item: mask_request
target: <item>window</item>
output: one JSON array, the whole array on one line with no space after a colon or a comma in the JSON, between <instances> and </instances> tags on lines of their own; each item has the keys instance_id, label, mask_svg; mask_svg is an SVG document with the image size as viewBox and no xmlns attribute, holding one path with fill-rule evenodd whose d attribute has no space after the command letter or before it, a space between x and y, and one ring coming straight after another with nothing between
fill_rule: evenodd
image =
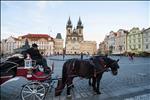
<instances>
[{"instance_id":1,"label":"window","mask_svg":"<svg viewBox=\"0 0 150 100\"><path fill-rule=\"evenodd\" d=\"M140 37L140 34L138 34L138 37Z\"/></svg>"},{"instance_id":2,"label":"window","mask_svg":"<svg viewBox=\"0 0 150 100\"><path fill-rule=\"evenodd\" d=\"M138 46L139 50L141 47L140 43Z\"/></svg>"},{"instance_id":3,"label":"window","mask_svg":"<svg viewBox=\"0 0 150 100\"><path fill-rule=\"evenodd\" d=\"M131 49L131 45L129 45L130 50Z\"/></svg>"},{"instance_id":4,"label":"window","mask_svg":"<svg viewBox=\"0 0 150 100\"><path fill-rule=\"evenodd\" d=\"M136 45L133 45L134 49L136 49Z\"/></svg>"},{"instance_id":5,"label":"window","mask_svg":"<svg viewBox=\"0 0 150 100\"><path fill-rule=\"evenodd\" d=\"M149 48L147 43L146 48L147 50Z\"/></svg>"},{"instance_id":6,"label":"window","mask_svg":"<svg viewBox=\"0 0 150 100\"><path fill-rule=\"evenodd\" d=\"M70 29L68 31L70 34Z\"/></svg>"},{"instance_id":7,"label":"window","mask_svg":"<svg viewBox=\"0 0 150 100\"><path fill-rule=\"evenodd\" d=\"M138 41L139 42L141 42L139 38Z\"/></svg>"},{"instance_id":8,"label":"window","mask_svg":"<svg viewBox=\"0 0 150 100\"><path fill-rule=\"evenodd\" d=\"M81 35L81 30L79 28L79 32Z\"/></svg>"},{"instance_id":9,"label":"window","mask_svg":"<svg viewBox=\"0 0 150 100\"><path fill-rule=\"evenodd\" d=\"M146 38L145 41L148 42L148 38Z\"/></svg>"}]
</instances>

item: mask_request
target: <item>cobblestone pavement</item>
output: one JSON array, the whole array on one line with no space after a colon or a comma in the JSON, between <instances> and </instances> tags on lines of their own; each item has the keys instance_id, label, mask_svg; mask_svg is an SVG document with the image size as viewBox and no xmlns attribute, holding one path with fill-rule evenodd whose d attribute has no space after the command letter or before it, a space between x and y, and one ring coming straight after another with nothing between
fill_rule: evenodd
<instances>
[{"instance_id":1,"label":"cobblestone pavement","mask_svg":"<svg viewBox=\"0 0 150 100\"><path fill-rule=\"evenodd\" d=\"M66 95L66 87L63 91L61 95L56 97L54 96L55 90L53 87L52 91L47 93L45 100L150 100L150 58L135 57L134 60L135 61L131 61L126 57L114 57L116 56L110 58L116 59L120 58L119 64L120 66L119 72L117 76L113 76L110 72L105 72L102 78L101 83L101 87L100 89L102 93L101 95L95 95L95 94L92 89L93 88L88 85L88 81L87 79L79 78L79 77L74 79L74 85L75 87L71 90L72 98L67 98ZM52 60L53 59L62 59L62 56L57 56L53 57L47 57L48 63L50 65L54 62L55 67L54 72L54 76L57 75L58 75L61 77L62 66L64 62L65 61L58 60L60 61ZM67 59L72 58L72 56L69 56L65 58ZM17 96L16 97L20 94L18 93L13 93ZM79 56L74 56L74 57L79 58ZM57 83L56 83L54 87L56 87ZM86 57L84 56L84 58L88 58ZM18 100L20 99L16 99L14 100Z\"/></svg>"},{"instance_id":2,"label":"cobblestone pavement","mask_svg":"<svg viewBox=\"0 0 150 100\"><path fill-rule=\"evenodd\" d=\"M92 86L91 88L88 84L88 80L84 79L76 78L74 79L74 83L75 87L72 90L72 100L101 100L105 99L110 100L150 100L150 77L150 58L142 58L138 57L134 58L134 61L130 61L127 57L111 57L115 59L121 58L120 59L119 65L120 65L119 73L117 76L113 76L110 72L105 72L101 81L101 89L100 89L102 93L101 95L95 95L92 90ZM60 95L62 96L54 97L54 92L48 93L46 100L66 100L66 89L65 88L62 94ZM61 75L60 66L58 70L57 66L58 67L59 66L64 62L61 62L59 64L55 61L54 60L55 66L55 70L56 74ZM145 98L143 99L138 99L140 98Z\"/></svg>"}]
</instances>

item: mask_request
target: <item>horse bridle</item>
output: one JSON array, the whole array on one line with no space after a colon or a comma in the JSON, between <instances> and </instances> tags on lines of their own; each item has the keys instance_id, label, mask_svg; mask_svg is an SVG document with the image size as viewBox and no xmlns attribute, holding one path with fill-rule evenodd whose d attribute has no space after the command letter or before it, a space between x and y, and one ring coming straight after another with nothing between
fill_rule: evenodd
<instances>
[{"instance_id":1,"label":"horse bridle","mask_svg":"<svg viewBox=\"0 0 150 100\"><path fill-rule=\"evenodd\" d=\"M115 61L109 64L102 64L104 68L104 69L100 71L96 71L96 74L103 72L105 72L109 67L110 66L111 66L117 62L118 61ZM105 62L105 61L104 60L104 62Z\"/></svg>"}]
</instances>

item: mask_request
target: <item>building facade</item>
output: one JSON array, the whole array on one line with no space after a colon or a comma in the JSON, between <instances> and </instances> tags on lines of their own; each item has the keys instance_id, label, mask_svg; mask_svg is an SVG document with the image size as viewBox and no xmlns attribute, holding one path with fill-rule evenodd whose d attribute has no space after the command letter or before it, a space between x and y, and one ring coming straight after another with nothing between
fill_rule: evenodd
<instances>
[{"instance_id":1,"label":"building facade","mask_svg":"<svg viewBox=\"0 0 150 100\"><path fill-rule=\"evenodd\" d=\"M85 54L90 54L90 55L94 54L94 56L97 52L96 47L96 41L82 41L81 44L80 48L82 53Z\"/></svg>"},{"instance_id":2,"label":"building facade","mask_svg":"<svg viewBox=\"0 0 150 100\"><path fill-rule=\"evenodd\" d=\"M7 39L3 39L2 42L2 50L3 54L13 54L14 53L14 49L19 48L21 46L20 43L21 41L17 38L11 36Z\"/></svg>"},{"instance_id":3,"label":"building facade","mask_svg":"<svg viewBox=\"0 0 150 100\"><path fill-rule=\"evenodd\" d=\"M143 42L142 44L143 38L142 33L139 28L135 27L133 28L129 31L129 33L127 37L127 52L131 52L136 53L143 51Z\"/></svg>"},{"instance_id":4,"label":"building facade","mask_svg":"<svg viewBox=\"0 0 150 100\"><path fill-rule=\"evenodd\" d=\"M115 39L116 33L112 31L111 30L107 38L107 40L108 44L107 42L108 52L112 54L113 52L114 54L115 48Z\"/></svg>"},{"instance_id":5,"label":"building facade","mask_svg":"<svg viewBox=\"0 0 150 100\"><path fill-rule=\"evenodd\" d=\"M79 16L79 18L76 28L73 28L72 21L71 23L70 17L69 17L66 27L66 35L65 48L66 54L80 54L82 52L87 52L85 53L89 52L91 54L95 54L96 52L95 41L84 41L83 32L83 25L81 20Z\"/></svg>"},{"instance_id":6,"label":"building facade","mask_svg":"<svg viewBox=\"0 0 150 100\"><path fill-rule=\"evenodd\" d=\"M3 50L2 48L4 54L13 54L15 49L19 48L23 46L25 44L26 40L28 40L30 47L31 47L33 43L36 43L38 45L38 49L46 55L49 55L54 54L54 39L48 35L46 34L26 34L28 35L19 36L18 38L12 37L12 36L7 39L3 40L2 41L2 46Z\"/></svg>"},{"instance_id":7,"label":"building facade","mask_svg":"<svg viewBox=\"0 0 150 100\"><path fill-rule=\"evenodd\" d=\"M146 28L148 29L144 29L142 30L143 38L143 51L146 52L150 53L150 28Z\"/></svg>"},{"instance_id":8,"label":"building facade","mask_svg":"<svg viewBox=\"0 0 150 100\"><path fill-rule=\"evenodd\" d=\"M55 39L54 40L54 46L55 50L54 48L54 54L63 54L63 42L64 40L62 38L61 33L57 33L57 35Z\"/></svg>"},{"instance_id":9,"label":"building facade","mask_svg":"<svg viewBox=\"0 0 150 100\"><path fill-rule=\"evenodd\" d=\"M109 34L110 35L106 35L104 41L99 44L99 50L106 54L110 53L111 50L111 54L123 54L134 53L140 55L138 54L142 54L142 52L145 52L150 53L150 28L145 29L141 30L137 27L133 27L132 29L128 31L123 29L120 29L116 32L111 31Z\"/></svg>"},{"instance_id":10,"label":"building facade","mask_svg":"<svg viewBox=\"0 0 150 100\"><path fill-rule=\"evenodd\" d=\"M115 37L115 48L113 52L113 54L122 54L126 52L127 44L127 39L128 31L121 29L120 29L114 34L116 34Z\"/></svg>"}]
</instances>

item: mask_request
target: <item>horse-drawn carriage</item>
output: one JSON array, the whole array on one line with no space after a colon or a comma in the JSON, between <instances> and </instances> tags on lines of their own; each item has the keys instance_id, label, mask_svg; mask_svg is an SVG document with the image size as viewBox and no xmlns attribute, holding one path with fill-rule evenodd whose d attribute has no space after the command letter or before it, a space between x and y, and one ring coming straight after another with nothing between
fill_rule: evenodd
<instances>
[{"instance_id":1,"label":"horse-drawn carriage","mask_svg":"<svg viewBox=\"0 0 150 100\"><path fill-rule=\"evenodd\" d=\"M51 90L55 82L54 80L57 80L57 78L52 78L53 70L53 66L52 64L52 68L47 67L39 65L36 64L36 61L29 59L25 59L19 55L20 56L16 55L18 56L13 56L9 58L5 61L0 64L0 72L1 70L0 83L2 84L6 81L16 76L21 76L29 80L30 80L26 85L25 83L22 87L21 94L21 99L24 100L42 100L44 99L47 92Z\"/></svg>"},{"instance_id":2,"label":"horse-drawn carriage","mask_svg":"<svg viewBox=\"0 0 150 100\"><path fill-rule=\"evenodd\" d=\"M51 71L48 67L37 65L36 62L30 59L25 60L22 58L15 57L11 57L3 63L0 64L1 78L2 82L3 82L13 77L18 76L22 76L31 81L26 84L24 84L22 89L21 92L21 96L22 100L43 100L49 89L51 91L52 88L55 82L54 80L58 80L58 78L52 78L53 69L54 69L52 65ZM55 90L55 96L60 95L60 94L65 86L67 86L67 95L70 95L70 90L73 83L73 79L76 77L81 77L91 79L93 80L92 87L93 85L93 90L98 94L100 94L99 88L101 77L102 79L102 74L109 69L110 69L113 75L117 75L119 66L118 63L119 60L114 60L110 58L98 56L94 56L96 57L90 57L92 58L86 60L76 59L70 59L66 61L63 65L62 72L62 80L59 79L57 86Z\"/></svg>"}]
</instances>

